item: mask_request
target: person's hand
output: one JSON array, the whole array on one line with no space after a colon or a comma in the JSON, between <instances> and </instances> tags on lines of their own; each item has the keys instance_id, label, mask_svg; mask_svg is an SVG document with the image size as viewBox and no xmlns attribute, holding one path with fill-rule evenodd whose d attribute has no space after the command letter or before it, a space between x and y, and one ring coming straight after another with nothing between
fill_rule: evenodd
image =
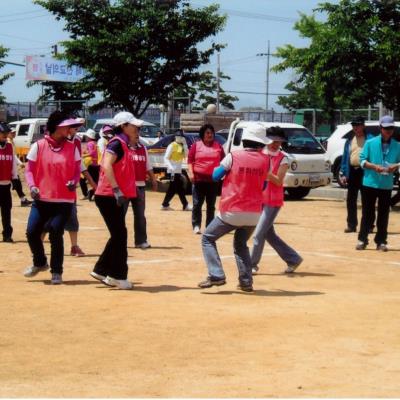
<instances>
[{"instance_id":1,"label":"person's hand","mask_svg":"<svg viewBox=\"0 0 400 400\"><path fill-rule=\"evenodd\" d=\"M380 165L376 165L375 164L374 169L377 173L380 173L387 172L387 168L384 167Z\"/></svg>"},{"instance_id":2,"label":"person's hand","mask_svg":"<svg viewBox=\"0 0 400 400\"><path fill-rule=\"evenodd\" d=\"M392 165L388 167L388 171L389 173L393 173L397 171L399 167L399 165L397 164L393 164L395 165Z\"/></svg>"},{"instance_id":3,"label":"person's hand","mask_svg":"<svg viewBox=\"0 0 400 400\"><path fill-rule=\"evenodd\" d=\"M73 190L74 192L76 188L76 184L75 181L71 180L67 182L66 185L69 191L73 192Z\"/></svg>"},{"instance_id":4,"label":"person's hand","mask_svg":"<svg viewBox=\"0 0 400 400\"><path fill-rule=\"evenodd\" d=\"M40 192L39 188L35 187L37 186L32 186L30 189L30 193L33 200L37 200L40 199Z\"/></svg>"},{"instance_id":5,"label":"person's hand","mask_svg":"<svg viewBox=\"0 0 400 400\"><path fill-rule=\"evenodd\" d=\"M188 172L188 177L191 182L195 181L194 180L194 174L190 172Z\"/></svg>"},{"instance_id":6,"label":"person's hand","mask_svg":"<svg viewBox=\"0 0 400 400\"><path fill-rule=\"evenodd\" d=\"M114 194L114 196L117 202L117 206L121 207L128 203L129 200L126 198L122 192L119 187L116 187L112 189Z\"/></svg>"}]
</instances>

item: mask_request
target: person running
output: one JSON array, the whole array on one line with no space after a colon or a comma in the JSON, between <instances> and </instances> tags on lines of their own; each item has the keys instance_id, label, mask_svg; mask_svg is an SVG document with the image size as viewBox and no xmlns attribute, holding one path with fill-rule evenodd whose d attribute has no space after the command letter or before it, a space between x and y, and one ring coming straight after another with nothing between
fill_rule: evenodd
<instances>
[{"instance_id":1,"label":"person running","mask_svg":"<svg viewBox=\"0 0 400 400\"><path fill-rule=\"evenodd\" d=\"M226 281L225 275L216 245L217 240L231 231L235 231L233 244L235 257L239 275L239 282L238 289L247 292L253 291L253 282L250 256L247 243L261 214L262 206L262 192L267 174L267 157L261 151L269 141L266 136L266 131L262 124L256 123L250 125L244 130L242 138L243 150L239 150L229 154L221 161L220 167L216 168L212 176L214 180L218 180L225 176L223 183L221 197L219 205L219 213L207 227L202 236L202 251L208 270L208 277L197 285L201 288L224 285Z\"/></svg>"},{"instance_id":2,"label":"person running","mask_svg":"<svg viewBox=\"0 0 400 400\"><path fill-rule=\"evenodd\" d=\"M134 244L136 248L139 248L144 250L151 247L147 238L147 223L145 215L146 197L146 182L147 174L150 178L153 191L157 191L157 181L153 171L153 169L149 159L146 147L139 143L139 131L141 126L143 126L144 121L137 119L134 125L135 131L130 139L130 144L135 166L136 192L136 197L130 200L134 216Z\"/></svg>"},{"instance_id":3,"label":"person running","mask_svg":"<svg viewBox=\"0 0 400 400\"><path fill-rule=\"evenodd\" d=\"M12 144L7 141L7 137L11 129L5 122L0 122L0 200L1 216L3 229L2 234L3 238L3 242L9 243L13 242L12 236L13 230L11 223L11 211L12 207L11 184L12 180L17 179L17 163Z\"/></svg>"},{"instance_id":4,"label":"person running","mask_svg":"<svg viewBox=\"0 0 400 400\"><path fill-rule=\"evenodd\" d=\"M286 263L287 267L284 273L292 273L296 270L303 260L301 256L292 248L285 243L276 233L274 227L274 222L284 202L284 192L283 183L289 164L286 154L280 150L281 144L287 140L283 129L277 126L268 128L267 133L267 137L272 142L267 145L268 170L267 179L267 186L263 193L263 207L262 214L257 224L253 239L253 248L251 254L252 271L255 275L259 269L258 265L261 259L265 242L266 240L270 245Z\"/></svg>"},{"instance_id":5,"label":"person running","mask_svg":"<svg viewBox=\"0 0 400 400\"><path fill-rule=\"evenodd\" d=\"M99 181L95 196L95 201L110 233L110 237L101 255L90 274L93 278L102 281L104 284L122 289L132 289L133 285L127 279L128 271L127 256L127 230L125 221L126 209L128 201L136 196L135 166L133 156L133 151L128 142L136 137L137 125L144 123L128 112L120 112L114 116L115 130L115 136L108 144L102 158Z\"/></svg>"},{"instance_id":6,"label":"person running","mask_svg":"<svg viewBox=\"0 0 400 400\"><path fill-rule=\"evenodd\" d=\"M215 205L219 187L219 183L212 180L212 175L214 168L218 167L220 162L225 156L223 148L215 139L215 131L213 126L209 124L205 124L200 128L199 135L201 140L194 143L189 150L188 159L188 172L189 178L193 184L192 191L193 200L192 221L193 232L201 235L202 207L205 200L207 207L206 214L206 228L213 219L215 212Z\"/></svg>"},{"instance_id":7,"label":"person running","mask_svg":"<svg viewBox=\"0 0 400 400\"><path fill-rule=\"evenodd\" d=\"M45 225L49 220L49 237L51 245L51 256L50 263L52 284L62 284L64 249L63 235L65 224L70 216L76 197L76 185L79 181L81 159L79 150L73 142L68 140L72 128L82 125L75 118L71 118L66 112L56 110L50 115L47 122L47 135L32 145L27 156L28 162L25 173L26 179L34 201L29 215L27 229L27 238L33 257L33 266L27 268L24 273L24 277L32 277L49 268L41 236Z\"/></svg>"},{"instance_id":8,"label":"person running","mask_svg":"<svg viewBox=\"0 0 400 400\"><path fill-rule=\"evenodd\" d=\"M33 202L27 199L22 187L22 183L19 176L17 170L17 178L13 179L12 182L12 189L16 191L18 196L20 200L21 207L29 207L32 203ZM15 150L14 139L16 135L16 133L15 129L12 129L8 135L8 137L7 141L12 145L14 153L14 156L18 166L22 168L24 168L24 164L17 156Z\"/></svg>"},{"instance_id":9,"label":"person running","mask_svg":"<svg viewBox=\"0 0 400 400\"><path fill-rule=\"evenodd\" d=\"M170 182L166 194L162 203L161 210L166 211L173 210L170 206L170 202L177 193L182 204L183 211L191 211L192 209L185 196L185 191L182 174L182 163L188 154L187 143L182 130L179 129L175 131L175 138L173 142L169 144L165 152L164 161L167 167L167 173L169 174Z\"/></svg>"}]
</instances>

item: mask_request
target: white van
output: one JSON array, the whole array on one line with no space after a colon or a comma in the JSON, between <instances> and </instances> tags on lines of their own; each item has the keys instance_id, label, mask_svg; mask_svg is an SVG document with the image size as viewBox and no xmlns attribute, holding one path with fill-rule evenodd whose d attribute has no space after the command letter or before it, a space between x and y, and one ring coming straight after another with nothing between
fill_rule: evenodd
<instances>
[{"instance_id":1,"label":"white van","mask_svg":"<svg viewBox=\"0 0 400 400\"><path fill-rule=\"evenodd\" d=\"M30 148L31 144L35 142L44 136L45 131L47 122L47 118L28 118L22 120L9 123L10 127L16 130L16 134L14 142L16 153L20 158L24 158L27 154Z\"/></svg>"},{"instance_id":2,"label":"white van","mask_svg":"<svg viewBox=\"0 0 400 400\"><path fill-rule=\"evenodd\" d=\"M311 189L322 186L329 185L332 181L331 164L328 158L325 150L318 140L303 126L291 123L263 122L256 121L267 129L273 126L280 126L284 131L288 141L282 145L283 151L288 155L289 161L289 168L284 181L285 191L289 198L296 199L300 199L308 195ZM233 122L230 127L228 139L224 146L225 153L238 150L242 148L242 142L241 140L243 131L249 124L253 124L255 121L245 121L237 119Z\"/></svg>"},{"instance_id":3,"label":"white van","mask_svg":"<svg viewBox=\"0 0 400 400\"><path fill-rule=\"evenodd\" d=\"M159 140L157 133L159 129L155 124L145 121L144 125L141 127L140 132L141 143L147 146L153 144ZM105 125L113 125L113 119L98 119L93 126L93 130L97 133L99 133L101 128Z\"/></svg>"}]
</instances>

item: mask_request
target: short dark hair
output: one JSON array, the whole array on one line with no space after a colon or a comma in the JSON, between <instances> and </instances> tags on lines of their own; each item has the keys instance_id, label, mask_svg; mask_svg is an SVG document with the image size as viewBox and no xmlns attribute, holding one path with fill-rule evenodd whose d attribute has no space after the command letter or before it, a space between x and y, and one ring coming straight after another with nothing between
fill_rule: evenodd
<instances>
[{"instance_id":1,"label":"short dark hair","mask_svg":"<svg viewBox=\"0 0 400 400\"><path fill-rule=\"evenodd\" d=\"M209 124L205 124L200 128L199 133L201 140L203 140L205 133L207 130L211 130L215 136L215 130L213 126L214 125Z\"/></svg>"},{"instance_id":2,"label":"short dark hair","mask_svg":"<svg viewBox=\"0 0 400 400\"><path fill-rule=\"evenodd\" d=\"M263 143L250 140L245 139L241 141L244 148L259 149L263 148L266 146Z\"/></svg>"},{"instance_id":3,"label":"short dark hair","mask_svg":"<svg viewBox=\"0 0 400 400\"><path fill-rule=\"evenodd\" d=\"M58 125L63 121L71 117L71 114L67 111L63 111L57 110L50 114L50 115L47 122L47 131L51 134L55 132L57 128Z\"/></svg>"}]
</instances>

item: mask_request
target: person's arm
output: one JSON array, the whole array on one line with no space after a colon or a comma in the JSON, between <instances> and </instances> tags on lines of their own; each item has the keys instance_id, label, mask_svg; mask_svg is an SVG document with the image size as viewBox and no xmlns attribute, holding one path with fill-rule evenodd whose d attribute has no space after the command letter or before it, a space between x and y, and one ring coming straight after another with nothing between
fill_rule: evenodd
<instances>
[{"instance_id":1,"label":"person's arm","mask_svg":"<svg viewBox=\"0 0 400 400\"><path fill-rule=\"evenodd\" d=\"M18 179L17 164L17 158L14 153L13 155L13 159L12 172L12 180L17 179Z\"/></svg>"},{"instance_id":2,"label":"person's arm","mask_svg":"<svg viewBox=\"0 0 400 400\"><path fill-rule=\"evenodd\" d=\"M219 167L214 168L212 176L212 180L215 181L220 181L227 173L227 172L224 167L220 165Z\"/></svg>"},{"instance_id":3,"label":"person's arm","mask_svg":"<svg viewBox=\"0 0 400 400\"><path fill-rule=\"evenodd\" d=\"M378 165L373 163L369 161L370 155L370 143L367 141L364 146L360 154L360 164L363 169L369 169L374 171L378 173L382 173L386 170L382 165Z\"/></svg>"},{"instance_id":4,"label":"person's arm","mask_svg":"<svg viewBox=\"0 0 400 400\"><path fill-rule=\"evenodd\" d=\"M191 182L195 181L194 180L194 177L193 164L195 161L195 153L196 143L194 143L191 147L188 154L188 158L187 162L188 166L188 176Z\"/></svg>"},{"instance_id":5,"label":"person's arm","mask_svg":"<svg viewBox=\"0 0 400 400\"><path fill-rule=\"evenodd\" d=\"M346 140L346 142L344 146L344 149L341 161L341 164L339 174L340 175L339 178L341 180L342 184L346 184L347 182L347 177L346 177L348 169L348 160L349 144L349 140Z\"/></svg>"},{"instance_id":6,"label":"person's arm","mask_svg":"<svg viewBox=\"0 0 400 400\"><path fill-rule=\"evenodd\" d=\"M167 167L167 172L168 170L173 171L174 169L174 168L172 164L170 159L172 152L172 146L173 148L172 142L167 148L164 157L164 163L165 163Z\"/></svg>"},{"instance_id":7,"label":"person's arm","mask_svg":"<svg viewBox=\"0 0 400 400\"><path fill-rule=\"evenodd\" d=\"M93 179L90 174L87 170L83 170L85 171L82 171L83 176L86 178L90 186L95 190L97 189L97 185Z\"/></svg>"},{"instance_id":8,"label":"person's arm","mask_svg":"<svg viewBox=\"0 0 400 400\"><path fill-rule=\"evenodd\" d=\"M117 159L117 155L106 151L104 157L104 161L103 167L105 175L110 184L113 189L118 187L113 168L113 165Z\"/></svg>"},{"instance_id":9,"label":"person's arm","mask_svg":"<svg viewBox=\"0 0 400 400\"><path fill-rule=\"evenodd\" d=\"M284 181L285 176L288 169L289 165L285 163L286 164L281 164L279 167L276 175L271 172L272 171L268 172L267 176L267 180L278 186L282 186Z\"/></svg>"},{"instance_id":10,"label":"person's arm","mask_svg":"<svg viewBox=\"0 0 400 400\"><path fill-rule=\"evenodd\" d=\"M150 170L148 170L147 173L149 175L152 185L152 189L153 191L157 191L158 186L156 177L152 169Z\"/></svg>"}]
</instances>

